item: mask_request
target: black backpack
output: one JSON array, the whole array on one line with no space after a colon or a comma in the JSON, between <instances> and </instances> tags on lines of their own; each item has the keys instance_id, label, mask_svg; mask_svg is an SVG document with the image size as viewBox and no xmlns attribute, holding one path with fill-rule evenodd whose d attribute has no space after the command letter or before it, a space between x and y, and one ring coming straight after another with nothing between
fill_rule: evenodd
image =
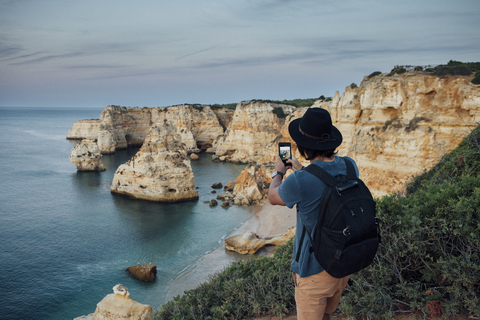
<instances>
[{"instance_id":1,"label":"black backpack","mask_svg":"<svg viewBox=\"0 0 480 320\"><path fill-rule=\"evenodd\" d=\"M305 233L309 235L312 245L310 250L314 252L315 258L328 274L336 278L341 278L356 272L366 267L372 263L380 243L379 228L379 221L376 215L376 204L369 190L362 181L356 176L355 169L351 161L343 158L347 166L347 176L341 176L337 179L318 166L312 164L304 169L322 180L327 186L322 197L313 239L304 226L296 259L298 261Z\"/></svg>"}]
</instances>

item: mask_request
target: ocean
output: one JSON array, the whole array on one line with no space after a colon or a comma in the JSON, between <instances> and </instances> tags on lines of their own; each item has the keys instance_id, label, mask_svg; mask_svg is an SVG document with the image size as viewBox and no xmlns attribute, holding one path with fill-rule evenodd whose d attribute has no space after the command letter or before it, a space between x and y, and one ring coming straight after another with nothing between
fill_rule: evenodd
<instances>
[{"instance_id":1,"label":"ocean","mask_svg":"<svg viewBox=\"0 0 480 320\"><path fill-rule=\"evenodd\" d=\"M211 154L200 154L200 161L191 161L200 199L196 201L169 204L135 200L112 194L109 189L117 167L131 158L139 148L120 150L114 155L104 155L102 161L108 170L100 173L77 172L74 164L69 161L70 151L79 141L66 140L66 134L76 120L99 118L102 108L18 108L0 107L0 293L0 319L62 319L71 319L94 312L97 304L119 283L127 287L133 299L156 309L165 302L165 291L171 281L180 275L205 254L223 245L223 239L251 216L254 209L250 207L210 207L204 202L215 198L210 185L219 181L223 183L234 180L245 166L211 161ZM152 283L144 283L132 278L125 270L129 266L153 262L157 267L157 280Z\"/></svg>"}]
</instances>

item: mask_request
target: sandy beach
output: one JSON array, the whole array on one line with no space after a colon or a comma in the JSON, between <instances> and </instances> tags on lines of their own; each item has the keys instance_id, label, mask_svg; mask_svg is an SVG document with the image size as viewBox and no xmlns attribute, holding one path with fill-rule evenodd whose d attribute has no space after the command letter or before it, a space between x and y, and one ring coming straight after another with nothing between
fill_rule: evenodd
<instances>
[{"instance_id":1,"label":"sandy beach","mask_svg":"<svg viewBox=\"0 0 480 320\"><path fill-rule=\"evenodd\" d=\"M193 265L178 275L168 286L166 293L166 301L172 300L174 296L181 295L186 290L192 289L211 278L211 277L220 272L233 261L244 260L248 259L248 255L243 255L230 251L226 250L222 242L221 246L215 250L203 256ZM272 206L265 200L248 220L237 229L230 233L228 237L235 235L242 234L248 231L253 231L260 237L264 237L282 234L295 225L296 210L281 206ZM256 252L256 256L269 254L275 247L265 247Z\"/></svg>"}]
</instances>

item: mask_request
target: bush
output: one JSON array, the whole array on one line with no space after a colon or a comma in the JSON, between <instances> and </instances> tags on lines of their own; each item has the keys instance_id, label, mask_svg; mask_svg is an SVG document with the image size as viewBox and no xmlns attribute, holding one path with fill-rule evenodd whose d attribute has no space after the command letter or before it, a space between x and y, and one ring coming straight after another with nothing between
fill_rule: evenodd
<instances>
[{"instance_id":1,"label":"bush","mask_svg":"<svg viewBox=\"0 0 480 320\"><path fill-rule=\"evenodd\" d=\"M433 72L434 75L439 76L453 75L456 76L468 76L475 72L480 71L480 62L469 62L465 63L458 61L450 60L447 65L439 65L433 68L425 70L428 71Z\"/></svg>"},{"instance_id":2,"label":"bush","mask_svg":"<svg viewBox=\"0 0 480 320\"><path fill-rule=\"evenodd\" d=\"M478 72L474 75L476 76L472 79L471 83L476 84L480 84L480 72Z\"/></svg>"},{"instance_id":3,"label":"bush","mask_svg":"<svg viewBox=\"0 0 480 320\"><path fill-rule=\"evenodd\" d=\"M400 67L401 68L396 68L392 69L390 74L401 74L406 72L407 71L406 68Z\"/></svg>"},{"instance_id":4,"label":"bush","mask_svg":"<svg viewBox=\"0 0 480 320\"><path fill-rule=\"evenodd\" d=\"M372 73L366 78L370 79L378 75L382 74L382 72L378 71L376 71Z\"/></svg>"},{"instance_id":5,"label":"bush","mask_svg":"<svg viewBox=\"0 0 480 320\"><path fill-rule=\"evenodd\" d=\"M295 307L293 279L290 270L293 246L293 238L287 244L276 249L275 254L273 258L262 257L245 261L235 262L211 280L194 289L186 291L184 295L175 297L173 301L168 302L164 305L153 315L153 319L243 319L263 315L283 316L293 311Z\"/></svg>"},{"instance_id":6,"label":"bush","mask_svg":"<svg viewBox=\"0 0 480 320\"><path fill-rule=\"evenodd\" d=\"M448 320L459 314L464 313L480 316L480 217L480 129L477 128L452 152L444 157L433 169L418 177L409 186L405 197L393 194L377 200L378 215L382 222L381 226L382 244L372 265L351 277L351 285L347 287L340 305L341 312L348 316L357 316L372 319L391 318L394 314L404 311L415 311L426 316L442 314Z\"/></svg>"},{"instance_id":7,"label":"bush","mask_svg":"<svg viewBox=\"0 0 480 320\"><path fill-rule=\"evenodd\" d=\"M286 112L285 114L283 108L279 107L275 107L273 108L273 112L278 118L285 119L287 115Z\"/></svg>"}]
</instances>

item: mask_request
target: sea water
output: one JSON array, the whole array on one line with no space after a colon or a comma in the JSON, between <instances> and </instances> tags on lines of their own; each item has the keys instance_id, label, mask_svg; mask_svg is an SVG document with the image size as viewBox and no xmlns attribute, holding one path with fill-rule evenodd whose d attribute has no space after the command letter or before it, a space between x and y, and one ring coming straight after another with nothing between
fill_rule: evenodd
<instances>
[{"instance_id":1,"label":"sea water","mask_svg":"<svg viewBox=\"0 0 480 320\"><path fill-rule=\"evenodd\" d=\"M97 118L102 109L44 108L0 108L0 319L71 319L94 312L97 304L119 283L127 287L133 299L156 308L165 302L165 290L170 282L206 253L219 247L224 237L250 217L253 209L234 206L230 208L210 207L204 202L215 198L210 185L216 182L226 183L236 178L244 166L211 161L211 155L201 154L199 161L191 161L200 200L173 204L157 203L127 198L110 193L110 187L116 168L131 158L139 149L118 150L115 155L104 155L102 161L108 170L100 173L78 171L69 160L70 151L79 141L66 140L68 129L78 120ZM144 283L132 278L125 270L130 265L152 263L157 266L157 280L152 283Z\"/></svg>"}]
</instances>

